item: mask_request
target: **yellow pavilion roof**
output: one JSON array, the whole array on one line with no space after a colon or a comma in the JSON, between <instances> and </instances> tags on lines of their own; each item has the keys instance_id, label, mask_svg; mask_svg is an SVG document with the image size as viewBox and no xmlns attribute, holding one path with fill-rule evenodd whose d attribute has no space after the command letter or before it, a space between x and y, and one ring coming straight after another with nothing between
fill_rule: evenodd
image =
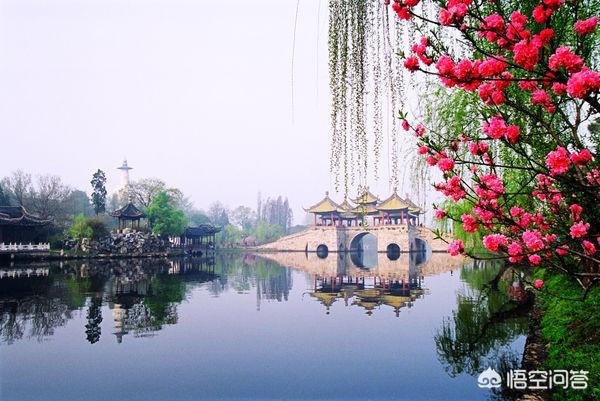
<instances>
[{"instance_id":1,"label":"yellow pavilion roof","mask_svg":"<svg viewBox=\"0 0 600 401\"><path fill-rule=\"evenodd\" d=\"M329 194L327 191L325 198L318 203L314 205L308 209L304 209L308 212L313 213L343 212L344 212L343 208L332 200L329 196Z\"/></svg>"},{"instance_id":2,"label":"yellow pavilion roof","mask_svg":"<svg viewBox=\"0 0 600 401\"><path fill-rule=\"evenodd\" d=\"M367 190L364 194L354 199L352 199L353 202L360 205L363 204L373 204L378 202L379 198L371 193L371 192Z\"/></svg>"},{"instance_id":3,"label":"yellow pavilion roof","mask_svg":"<svg viewBox=\"0 0 600 401\"><path fill-rule=\"evenodd\" d=\"M398 210L410 208L411 205L406 201L398 196L398 195L395 191L393 194L379 205L376 208L379 210L385 211Z\"/></svg>"},{"instance_id":4,"label":"yellow pavilion roof","mask_svg":"<svg viewBox=\"0 0 600 401\"><path fill-rule=\"evenodd\" d=\"M313 292L309 294L314 297L318 300L323 304L328 307L332 305L335 302L338 295L337 293L336 293Z\"/></svg>"},{"instance_id":5,"label":"yellow pavilion roof","mask_svg":"<svg viewBox=\"0 0 600 401\"><path fill-rule=\"evenodd\" d=\"M354 208L354 213L367 215L378 214L379 212L374 205L368 205L364 204L366 205L359 205Z\"/></svg>"}]
</instances>

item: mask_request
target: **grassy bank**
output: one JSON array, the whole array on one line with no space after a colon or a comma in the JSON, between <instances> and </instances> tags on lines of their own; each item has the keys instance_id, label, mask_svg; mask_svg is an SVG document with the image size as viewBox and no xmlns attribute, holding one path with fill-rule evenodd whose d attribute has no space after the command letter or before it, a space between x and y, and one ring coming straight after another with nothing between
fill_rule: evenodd
<instances>
[{"instance_id":1,"label":"grassy bank","mask_svg":"<svg viewBox=\"0 0 600 401\"><path fill-rule=\"evenodd\" d=\"M590 291L584 301L579 300L582 296L582 291L576 283L564 276L542 271L540 273L545 282L543 290L539 292L539 305L543 316L541 322L542 336L548 344L548 357L543 368L550 369L583 370L589 371L588 378L588 386L587 390L555 389L553 393L553 400L600 400L600 285Z\"/></svg>"}]
</instances>

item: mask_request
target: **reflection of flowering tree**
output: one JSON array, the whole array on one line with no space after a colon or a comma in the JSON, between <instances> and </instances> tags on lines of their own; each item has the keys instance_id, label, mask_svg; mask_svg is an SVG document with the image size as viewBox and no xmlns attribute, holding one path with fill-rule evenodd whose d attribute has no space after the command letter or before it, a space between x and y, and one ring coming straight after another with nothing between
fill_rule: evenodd
<instances>
[{"instance_id":1,"label":"reflection of flowering tree","mask_svg":"<svg viewBox=\"0 0 600 401\"><path fill-rule=\"evenodd\" d=\"M440 210L435 216L460 223L467 233L483 232L483 246L518 266L545 265L569 274L587 291L600 279L598 254L600 222L600 176L597 154L600 137L587 129L587 124L599 114L600 73L594 70L597 58L594 48L599 7L596 2L553 0L514 2L476 2L469 0L434 1L438 9L437 18L427 17L419 0L396 0L391 6L401 20L411 20L424 36L412 46L403 63L407 69L437 76L444 86L455 91L465 91L476 107L469 112L482 121L479 129L426 129L423 124L406 117L403 126L420 140L419 151L431 166L437 166L445 179L434 187L451 200L468 206L469 212L460 214ZM462 241L458 240L448 246L451 254L465 253ZM450 37L458 45L448 47ZM459 58L453 52L467 54Z\"/></svg>"}]
</instances>

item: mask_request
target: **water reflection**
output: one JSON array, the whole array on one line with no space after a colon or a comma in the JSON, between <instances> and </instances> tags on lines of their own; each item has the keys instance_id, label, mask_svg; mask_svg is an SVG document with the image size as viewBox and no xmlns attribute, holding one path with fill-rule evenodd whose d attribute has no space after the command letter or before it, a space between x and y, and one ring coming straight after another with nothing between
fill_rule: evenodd
<instances>
[{"instance_id":1,"label":"water reflection","mask_svg":"<svg viewBox=\"0 0 600 401\"><path fill-rule=\"evenodd\" d=\"M435 338L438 353L448 373L453 377L464 372L473 375L478 374L488 367L492 367L503 376L510 369L519 369L521 354L506 346L519 337L526 334L528 327L528 313L532 300L531 294L525 291L521 275L511 271L505 271L501 264L491 262L485 263L474 261L462 267L460 279L469 284L457 293L457 308L449 319L445 319ZM498 399L512 399L518 395L506 393L507 389L501 388L505 393L495 392Z\"/></svg>"},{"instance_id":2,"label":"water reflection","mask_svg":"<svg viewBox=\"0 0 600 401\"><path fill-rule=\"evenodd\" d=\"M462 261L450 258L445 254L414 253L401 253L395 261L386 253L375 254L376 265L369 269L356 265L351 254L330 253L324 259L313 253L239 254L217 254L212 258L126 260L107 262L74 261L66 263L16 265L0 268L0 339L3 348L2 361L13 369L3 373L0 398L15 400L38 399L121 399L120 391L133 383L145 383L131 399L147 400L178 399L288 399L292 393L302 399L481 399L488 397L477 388L475 378L479 369L489 363L510 365L510 356L517 358L521 349L514 343L527 323L509 317L509 310L524 296L516 275L510 285L496 279L498 269L493 266L470 266L461 270ZM374 352L361 344L374 333L385 353ZM487 290L491 283L506 291L504 299ZM353 352L322 352L339 348L342 343ZM68 377L73 379L71 386L58 386ZM173 385L171 377L177 377L181 384ZM355 386L342 386L351 378ZM90 369L79 369L82 363L89 364ZM272 369L255 369L266 365Z\"/></svg>"}]
</instances>

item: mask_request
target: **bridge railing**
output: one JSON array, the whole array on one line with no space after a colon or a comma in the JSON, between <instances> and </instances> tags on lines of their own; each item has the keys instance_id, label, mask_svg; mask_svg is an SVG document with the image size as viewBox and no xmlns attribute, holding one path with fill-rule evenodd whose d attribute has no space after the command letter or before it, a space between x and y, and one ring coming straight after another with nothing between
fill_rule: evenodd
<instances>
[{"instance_id":1,"label":"bridge railing","mask_svg":"<svg viewBox=\"0 0 600 401\"><path fill-rule=\"evenodd\" d=\"M50 251L50 243L39 243L35 244L31 243L27 244L17 243L10 243L6 244L4 243L0 243L0 251L9 252L20 252L43 251Z\"/></svg>"}]
</instances>

